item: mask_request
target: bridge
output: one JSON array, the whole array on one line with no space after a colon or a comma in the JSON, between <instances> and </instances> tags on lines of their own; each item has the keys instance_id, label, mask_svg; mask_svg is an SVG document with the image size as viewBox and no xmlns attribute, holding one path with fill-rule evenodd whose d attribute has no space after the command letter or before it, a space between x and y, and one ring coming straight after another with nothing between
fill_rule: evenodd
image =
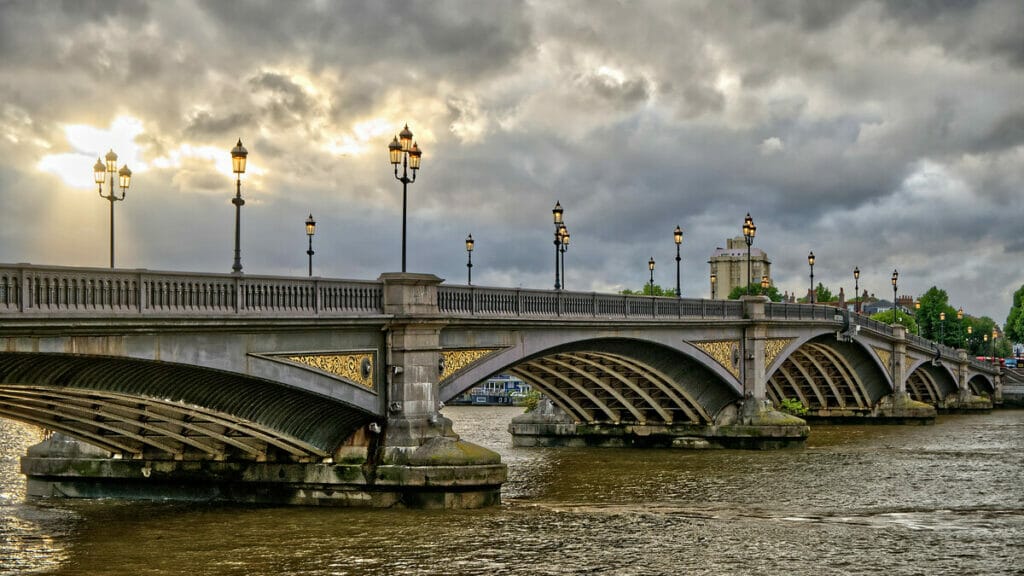
<instances>
[{"instance_id":1,"label":"bridge","mask_svg":"<svg viewBox=\"0 0 1024 576\"><path fill-rule=\"evenodd\" d=\"M447 285L433 275L387 273L372 281L56 267L0 264L0 417L32 423L56 432L21 460L31 495L220 498L246 501L379 506L476 507L497 503L506 468L496 453L461 440L441 412L442 404L491 375L510 372L530 383L550 401L539 410L515 419L510 427L516 445L584 445L760 448L801 444L810 432L805 420L774 410L786 398L800 401L810 419L903 422L930 422L938 410L989 410L1002 393L998 368L883 323L829 306L773 303L760 296L730 301Z\"/></svg>"}]
</instances>

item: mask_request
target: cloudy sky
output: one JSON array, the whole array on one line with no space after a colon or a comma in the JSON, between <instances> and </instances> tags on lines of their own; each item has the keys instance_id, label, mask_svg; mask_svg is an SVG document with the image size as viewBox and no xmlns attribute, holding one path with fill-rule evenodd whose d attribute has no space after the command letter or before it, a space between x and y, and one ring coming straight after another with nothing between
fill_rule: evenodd
<instances>
[{"instance_id":1,"label":"cloudy sky","mask_svg":"<svg viewBox=\"0 0 1024 576\"><path fill-rule=\"evenodd\" d=\"M808 250L816 254L815 280L853 292L852 268L860 266L862 288L891 298L890 273L900 269L900 292L917 295L934 285L948 290L952 305L1004 322L1014 290L1024 283L1024 7L1020 2L932 0L857 1L531 2L308 2L0 0L0 262L108 266L109 204L98 197L90 167L111 147L135 174L126 201L116 205L118 267L229 273L233 259L234 185L229 152L239 137L249 151L249 169L243 178L242 258L245 274L306 274L304 220L311 211L317 220L315 271L322 276L369 279L400 269L402 194L387 158L387 145L406 121L423 151L423 169L409 189L408 269L464 284L467 232L475 237L474 284L550 288L555 274L551 208L560 200L573 241L565 260L570 290L638 288L648 279L647 258L656 258L655 282L674 286L674 226L683 227L683 295L708 296L708 257L752 215L781 291L806 291Z\"/></svg>"}]
</instances>

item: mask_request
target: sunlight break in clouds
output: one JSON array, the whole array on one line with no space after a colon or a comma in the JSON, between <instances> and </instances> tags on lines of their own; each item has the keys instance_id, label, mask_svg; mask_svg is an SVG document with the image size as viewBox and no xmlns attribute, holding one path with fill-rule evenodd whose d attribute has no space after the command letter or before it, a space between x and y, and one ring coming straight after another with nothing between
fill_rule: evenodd
<instances>
[{"instance_id":1,"label":"sunlight break in clouds","mask_svg":"<svg viewBox=\"0 0 1024 576\"><path fill-rule=\"evenodd\" d=\"M147 166L140 158L141 147L134 140L145 131L141 120L128 116L118 116L106 130L87 125L64 125L65 137L73 152L45 155L36 166L39 170L57 175L68 185L77 188L94 188L93 166L97 159L102 157L112 148L118 156L118 166L128 165L134 174L145 171Z\"/></svg>"}]
</instances>

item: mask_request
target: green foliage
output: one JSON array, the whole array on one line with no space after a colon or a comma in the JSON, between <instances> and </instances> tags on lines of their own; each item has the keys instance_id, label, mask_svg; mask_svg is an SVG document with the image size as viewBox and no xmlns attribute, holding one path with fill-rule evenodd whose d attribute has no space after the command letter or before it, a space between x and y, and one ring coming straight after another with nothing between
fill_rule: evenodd
<instances>
[{"instance_id":1,"label":"green foliage","mask_svg":"<svg viewBox=\"0 0 1024 576\"><path fill-rule=\"evenodd\" d=\"M965 345L967 334L966 329L969 324L969 318L965 317L962 321L957 318L957 309L948 304L948 293L933 286L920 297L920 309L916 311L917 322L921 329L921 336L952 347L959 347ZM941 315L944 311L946 320L941 320ZM973 330L978 334L978 327ZM991 332L991 326L987 331Z\"/></svg>"},{"instance_id":2,"label":"green foliage","mask_svg":"<svg viewBox=\"0 0 1024 576\"><path fill-rule=\"evenodd\" d=\"M815 303L831 302L836 298L831 291L831 290L819 282L815 289ZM809 302L806 296L797 300L798 302L805 303Z\"/></svg>"},{"instance_id":3,"label":"green foliage","mask_svg":"<svg viewBox=\"0 0 1024 576\"><path fill-rule=\"evenodd\" d=\"M531 390L522 397L517 404L524 407L524 413L528 413L534 411L538 407L541 395L538 391Z\"/></svg>"},{"instance_id":4,"label":"green foliage","mask_svg":"<svg viewBox=\"0 0 1024 576\"><path fill-rule=\"evenodd\" d=\"M1024 342L1024 284L1014 293L1013 302L1007 318L1005 328L1006 338L1011 342Z\"/></svg>"},{"instance_id":5,"label":"green foliage","mask_svg":"<svg viewBox=\"0 0 1024 576\"><path fill-rule=\"evenodd\" d=\"M918 325L913 316L901 310L897 310L896 315L896 323L905 326L908 333L916 334L918 330ZM893 323L893 314L892 310L884 310L871 315L870 319L889 324Z\"/></svg>"},{"instance_id":6,"label":"green foliage","mask_svg":"<svg viewBox=\"0 0 1024 576\"><path fill-rule=\"evenodd\" d=\"M751 284L747 287L739 286L734 287L727 296L727 299L733 300L737 300L741 297L749 294L754 295L764 295L774 302L781 302L782 296L774 285L770 285L766 290L761 288L760 283L756 284Z\"/></svg>"},{"instance_id":7,"label":"green foliage","mask_svg":"<svg viewBox=\"0 0 1024 576\"><path fill-rule=\"evenodd\" d=\"M793 398L785 398L781 400L779 407L780 411L797 416L805 416L808 412L807 407L797 399Z\"/></svg>"},{"instance_id":8,"label":"green foliage","mask_svg":"<svg viewBox=\"0 0 1024 576\"><path fill-rule=\"evenodd\" d=\"M658 284L653 284L653 293L651 284L644 284L643 289L636 291L629 289L622 289L619 293L624 295L675 296L675 292L674 288L668 289L663 288Z\"/></svg>"}]
</instances>

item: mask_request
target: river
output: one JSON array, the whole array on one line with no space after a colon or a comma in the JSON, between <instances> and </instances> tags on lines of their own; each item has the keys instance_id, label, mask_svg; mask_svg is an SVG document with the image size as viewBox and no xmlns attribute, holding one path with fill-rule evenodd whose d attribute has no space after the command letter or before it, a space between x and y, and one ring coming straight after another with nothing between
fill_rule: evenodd
<instances>
[{"instance_id":1,"label":"river","mask_svg":"<svg viewBox=\"0 0 1024 576\"><path fill-rule=\"evenodd\" d=\"M496 449L510 469L501 507L469 511L364 510L110 501L26 501L17 459L42 436L40 429L0 419L0 575L29 574L84 575L445 575L823 575L1024 575L1024 411L997 411L987 415L941 415L934 426L814 426L807 448L776 451L716 451L512 448L506 428L517 407L445 407L463 438Z\"/></svg>"}]
</instances>

